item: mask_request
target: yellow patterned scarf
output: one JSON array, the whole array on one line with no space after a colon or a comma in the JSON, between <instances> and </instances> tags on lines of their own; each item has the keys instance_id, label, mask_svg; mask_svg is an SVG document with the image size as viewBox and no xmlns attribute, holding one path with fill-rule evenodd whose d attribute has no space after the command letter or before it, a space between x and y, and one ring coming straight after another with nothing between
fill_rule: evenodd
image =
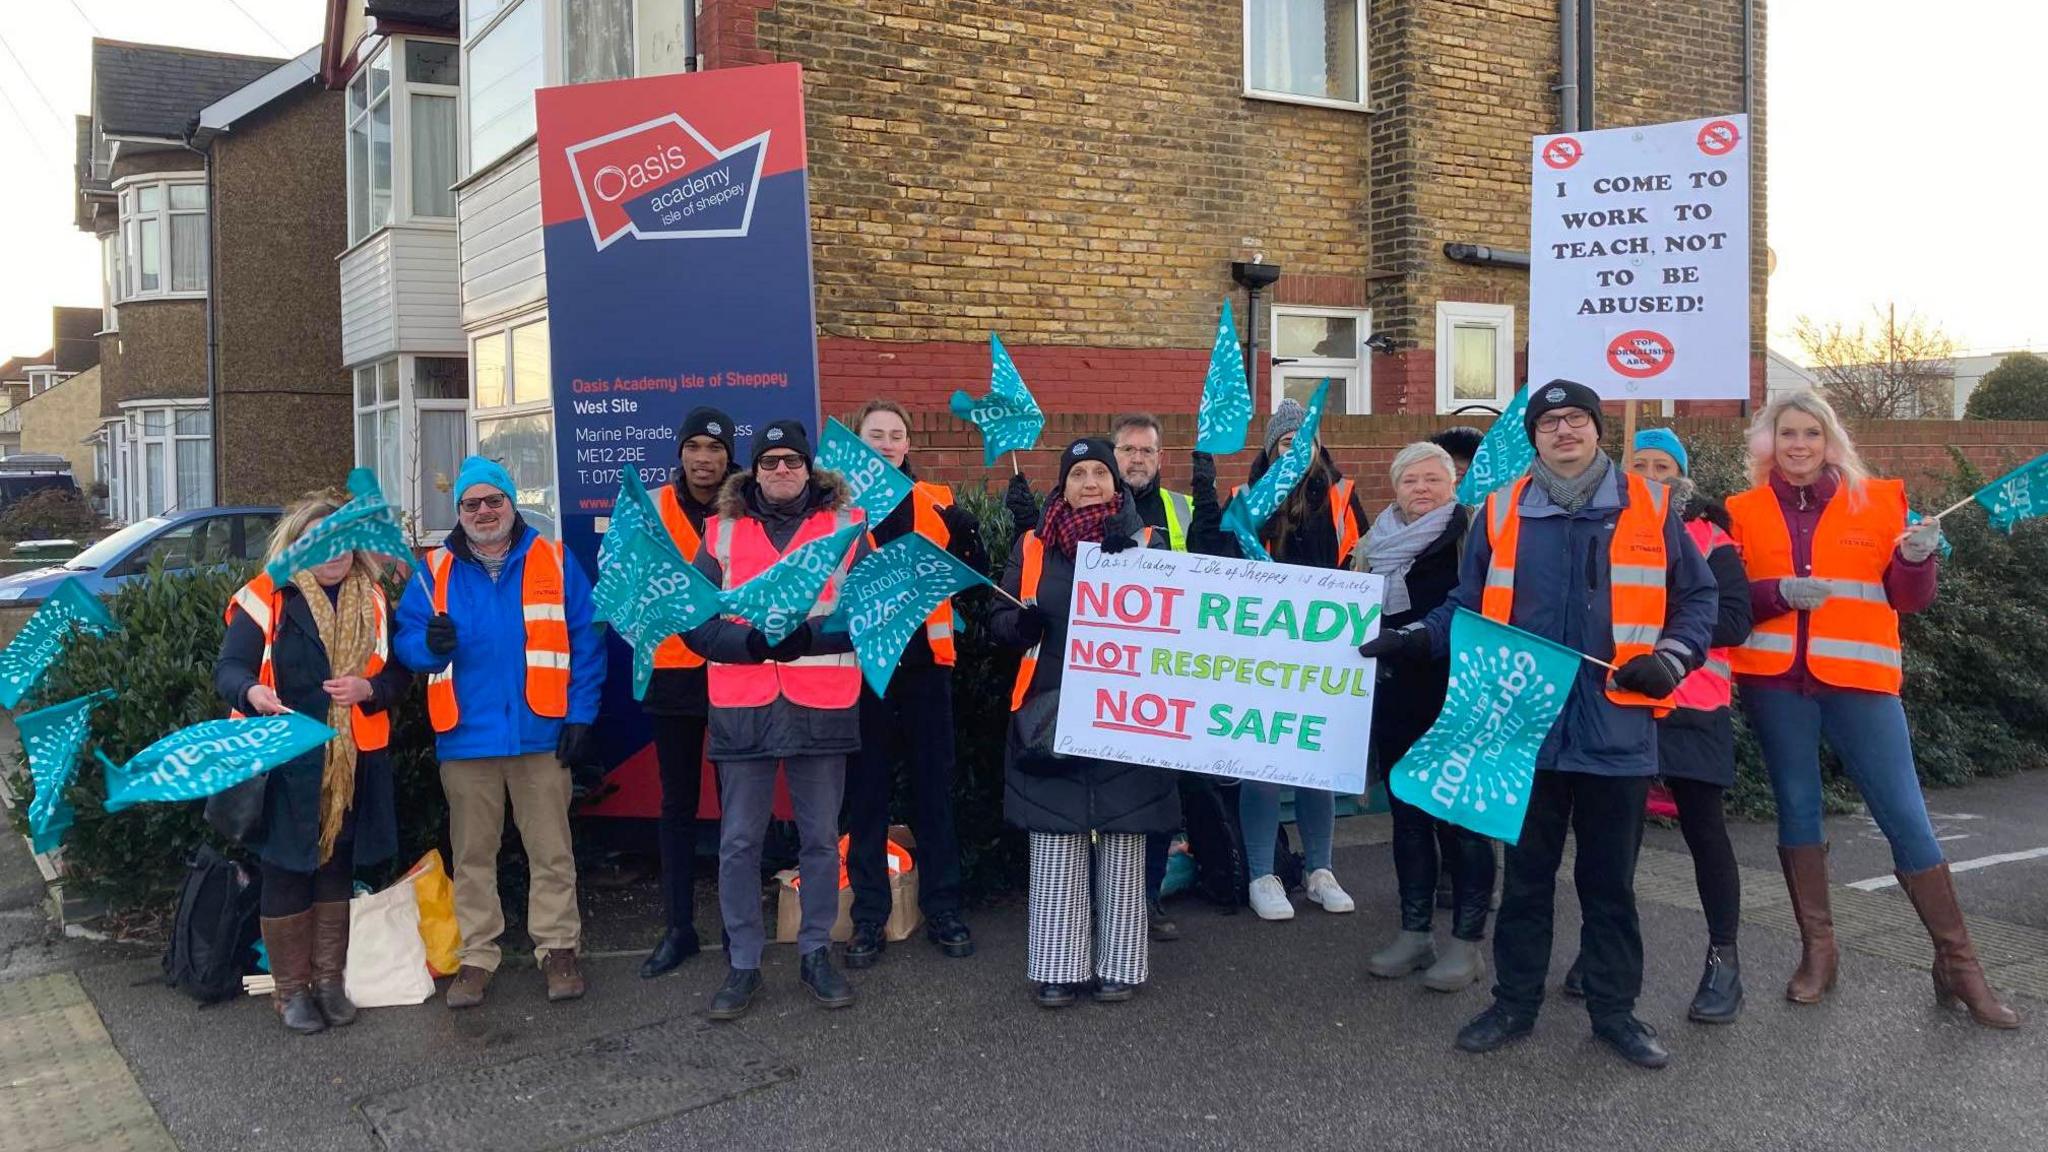
<instances>
[{"instance_id":1,"label":"yellow patterned scarf","mask_svg":"<svg viewBox=\"0 0 2048 1152\"><path fill-rule=\"evenodd\" d=\"M375 647L377 623L372 580L358 563L343 581L333 604L310 571L300 571L293 578L314 618L320 640L328 656L332 677L361 676ZM326 745L321 788L319 863L327 863L353 799L358 751L353 738L351 707L331 700L326 722L338 735Z\"/></svg>"}]
</instances>

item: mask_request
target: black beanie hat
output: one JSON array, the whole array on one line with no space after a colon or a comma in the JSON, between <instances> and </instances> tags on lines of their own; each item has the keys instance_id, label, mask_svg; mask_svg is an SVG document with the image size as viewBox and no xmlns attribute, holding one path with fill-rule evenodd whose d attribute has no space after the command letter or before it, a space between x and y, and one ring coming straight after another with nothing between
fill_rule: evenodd
<instances>
[{"instance_id":1,"label":"black beanie hat","mask_svg":"<svg viewBox=\"0 0 2048 1152\"><path fill-rule=\"evenodd\" d=\"M797 453L809 468L813 462L813 453L805 425L800 420L786 419L770 423L755 440L750 468L757 464L763 454L771 450L786 449Z\"/></svg>"},{"instance_id":2,"label":"black beanie hat","mask_svg":"<svg viewBox=\"0 0 2048 1152\"><path fill-rule=\"evenodd\" d=\"M684 443L694 437L707 436L719 441L727 450L729 458L734 454L734 425L730 416L718 409L706 406L699 406L689 411L678 430L678 450L679 456Z\"/></svg>"},{"instance_id":3,"label":"black beanie hat","mask_svg":"<svg viewBox=\"0 0 2048 1152\"><path fill-rule=\"evenodd\" d=\"M1121 485L1120 473L1115 458L1115 451L1111 441L1098 437L1088 437L1075 440L1062 452L1060 459L1059 488L1063 491L1070 472L1077 463L1092 460L1105 464L1114 479Z\"/></svg>"},{"instance_id":4,"label":"black beanie hat","mask_svg":"<svg viewBox=\"0 0 2048 1152\"><path fill-rule=\"evenodd\" d=\"M1604 435L1600 396L1591 388L1578 382L1561 379L1555 379L1532 391L1524 416L1525 432L1533 444L1538 421L1543 415L1559 409L1578 408L1591 413L1596 436Z\"/></svg>"}]
</instances>

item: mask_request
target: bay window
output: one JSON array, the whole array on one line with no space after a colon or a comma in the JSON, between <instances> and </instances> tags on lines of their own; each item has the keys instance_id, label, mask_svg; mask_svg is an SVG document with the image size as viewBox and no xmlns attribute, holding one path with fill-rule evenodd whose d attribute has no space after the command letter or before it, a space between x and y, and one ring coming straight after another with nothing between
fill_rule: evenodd
<instances>
[{"instance_id":1,"label":"bay window","mask_svg":"<svg viewBox=\"0 0 2048 1152\"><path fill-rule=\"evenodd\" d=\"M348 91L348 123L349 218L351 243L390 223L392 187L392 160L391 77L388 53L380 51L351 81Z\"/></svg>"},{"instance_id":2,"label":"bay window","mask_svg":"<svg viewBox=\"0 0 2048 1152\"><path fill-rule=\"evenodd\" d=\"M104 332L118 331L118 305L123 297L123 268L121 258L121 230L116 230L100 237L103 278L103 312L101 328Z\"/></svg>"},{"instance_id":3,"label":"bay window","mask_svg":"<svg viewBox=\"0 0 2048 1152\"><path fill-rule=\"evenodd\" d=\"M483 168L535 133L534 90L544 82L543 0L467 0L465 7L468 149L471 172Z\"/></svg>"},{"instance_id":4,"label":"bay window","mask_svg":"<svg viewBox=\"0 0 2048 1152\"><path fill-rule=\"evenodd\" d=\"M476 453L505 465L515 481L519 508L544 534L552 535L556 516L555 456L550 374L550 349L546 318L475 336L471 343Z\"/></svg>"},{"instance_id":5,"label":"bay window","mask_svg":"<svg viewBox=\"0 0 2048 1152\"><path fill-rule=\"evenodd\" d=\"M210 409L204 401L148 401L124 402L122 416L102 424L106 455L104 476L109 486L110 515L130 522L171 511L211 507L213 503L213 464Z\"/></svg>"},{"instance_id":6,"label":"bay window","mask_svg":"<svg viewBox=\"0 0 2048 1152\"><path fill-rule=\"evenodd\" d=\"M455 214L452 187L456 179L459 64L455 44L409 38L395 39L374 54L349 83L347 109L348 221L351 246L386 226L419 218L450 218Z\"/></svg>"},{"instance_id":7,"label":"bay window","mask_svg":"<svg viewBox=\"0 0 2048 1152\"><path fill-rule=\"evenodd\" d=\"M406 515L415 534L442 534L455 526L451 488L468 444L467 413L469 396L466 363L459 357L416 356L407 354L355 368L356 465L374 471L385 496Z\"/></svg>"},{"instance_id":8,"label":"bay window","mask_svg":"<svg viewBox=\"0 0 2048 1152\"><path fill-rule=\"evenodd\" d=\"M121 300L161 296L200 296L206 291L208 231L205 184L197 178L171 181L157 180L129 184L118 190L120 236L112 262L122 286Z\"/></svg>"}]
</instances>

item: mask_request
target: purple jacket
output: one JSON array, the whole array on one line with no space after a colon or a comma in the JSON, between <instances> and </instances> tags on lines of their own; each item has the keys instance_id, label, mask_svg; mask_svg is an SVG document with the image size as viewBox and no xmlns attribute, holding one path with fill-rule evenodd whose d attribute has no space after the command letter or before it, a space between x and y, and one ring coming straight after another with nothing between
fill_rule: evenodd
<instances>
[{"instance_id":1,"label":"purple jacket","mask_svg":"<svg viewBox=\"0 0 2048 1152\"><path fill-rule=\"evenodd\" d=\"M1811 574L1813 538L1823 511L1840 486L1836 472L1827 469L1809 486L1795 486L1774 470L1769 480L1790 531L1795 571L1802 576ZM1911 563L1895 550L1883 578L1890 607L1902 614L1918 612L1932 604L1936 595L1938 561L1932 556L1918 564ZM1812 694L1842 690L1813 679L1806 665L1808 613L1798 614L1794 664L1789 671L1775 676L1741 676L1741 684ZM1758 624L1794 611L1780 593L1777 578L1751 581L1753 620Z\"/></svg>"}]
</instances>

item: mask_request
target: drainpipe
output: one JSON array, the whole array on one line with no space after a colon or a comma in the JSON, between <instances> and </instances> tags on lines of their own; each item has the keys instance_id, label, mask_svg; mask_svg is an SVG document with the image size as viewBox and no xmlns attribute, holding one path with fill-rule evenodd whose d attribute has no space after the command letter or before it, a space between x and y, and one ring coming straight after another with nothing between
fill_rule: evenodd
<instances>
[{"instance_id":1,"label":"drainpipe","mask_svg":"<svg viewBox=\"0 0 2048 1152\"><path fill-rule=\"evenodd\" d=\"M698 71L696 26L698 17L698 0L686 0L688 15L682 22L682 49L684 61L684 69L685 73Z\"/></svg>"},{"instance_id":2,"label":"drainpipe","mask_svg":"<svg viewBox=\"0 0 2048 1152\"><path fill-rule=\"evenodd\" d=\"M1596 0L1579 0L1579 10L1576 22L1578 41L1576 60L1578 68L1576 88L1578 129L1589 131L1597 128L1595 113L1595 85L1594 81L1596 57Z\"/></svg>"},{"instance_id":3,"label":"drainpipe","mask_svg":"<svg viewBox=\"0 0 2048 1152\"><path fill-rule=\"evenodd\" d=\"M1560 104L1560 132L1574 132L1580 130L1578 115L1579 87L1579 73L1578 46L1579 41L1578 0L1558 0L1560 61L1559 83L1556 87Z\"/></svg>"}]
</instances>

